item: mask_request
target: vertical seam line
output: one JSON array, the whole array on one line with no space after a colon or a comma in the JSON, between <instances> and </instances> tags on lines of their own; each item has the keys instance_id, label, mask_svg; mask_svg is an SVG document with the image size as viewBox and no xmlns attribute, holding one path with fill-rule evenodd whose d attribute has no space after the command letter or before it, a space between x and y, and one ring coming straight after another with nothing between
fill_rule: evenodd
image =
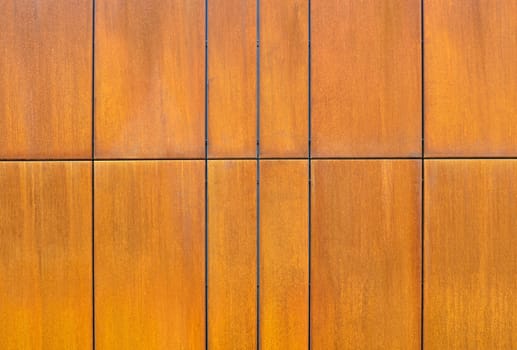
<instances>
[{"instance_id":1,"label":"vertical seam line","mask_svg":"<svg viewBox=\"0 0 517 350\"><path fill-rule=\"evenodd\" d=\"M204 0L205 12L205 41L204 45L205 53L205 73L204 77L205 103L204 117L205 123L204 139L205 145L204 155L205 187L205 264L205 339L205 349L208 350L209 339L208 338L208 270L209 272L208 263L208 188L208 0Z\"/></svg>"},{"instance_id":2,"label":"vertical seam line","mask_svg":"<svg viewBox=\"0 0 517 350\"><path fill-rule=\"evenodd\" d=\"M257 255L256 260L256 286L257 284L256 295L256 345L257 349L261 349L260 336L260 0L256 0L256 5L256 141L256 180L257 184L256 191L256 252Z\"/></svg>"},{"instance_id":3,"label":"vertical seam line","mask_svg":"<svg viewBox=\"0 0 517 350\"><path fill-rule=\"evenodd\" d=\"M95 329L96 325L95 318L95 22L96 4L95 0L92 0L92 45L91 47L92 51L91 55L92 63L91 87L92 91L91 102L91 148L91 196L92 194L91 203L91 224L92 228L91 247L91 260L92 268L91 266L92 290L92 348L95 350L96 346L96 338Z\"/></svg>"},{"instance_id":4,"label":"vertical seam line","mask_svg":"<svg viewBox=\"0 0 517 350\"><path fill-rule=\"evenodd\" d=\"M424 184L425 180L425 108L425 99L424 74L425 74L424 65L424 0L420 0L420 13L421 57L421 282L420 286L421 290L420 340L422 350L424 349L424 279L425 265L424 256L425 252L424 241L424 222L425 188Z\"/></svg>"},{"instance_id":5,"label":"vertical seam line","mask_svg":"<svg viewBox=\"0 0 517 350\"><path fill-rule=\"evenodd\" d=\"M312 196L311 192L312 188L312 163L311 165L312 157L312 105L312 65L311 42L311 0L308 0L308 334L307 339L308 345L308 349L311 349L311 343L312 339L311 326L312 309L311 300L311 287L312 273L311 275L312 263L311 259L312 251L312 204Z\"/></svg>"}]
</instances>

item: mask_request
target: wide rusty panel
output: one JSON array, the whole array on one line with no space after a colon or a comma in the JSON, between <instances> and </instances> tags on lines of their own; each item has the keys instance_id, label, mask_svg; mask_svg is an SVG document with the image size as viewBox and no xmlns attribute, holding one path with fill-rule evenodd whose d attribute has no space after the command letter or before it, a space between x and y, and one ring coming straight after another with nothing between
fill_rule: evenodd
<instances>
[{"instance_id":1,"label":"wide rusty panel","mask_svg":"<svg viewBox=\"0 0 517 350\"><path fill-rule=\"evenodd\" d=\"M517 160L430 160L425 162L425 222L424 309L424 349L517 349L517 219L515 215L517 208Z\"/></svg>"},{"instance_id":2,"label":"wide rusty panel","mask_svg":"<svg viewBox=\"0 0 517 350\"><path fill-rule=\"evenodd\" d=\"M302 157L307 156L308 150L308 6L308 0L260 0L260 7L260 144L260 151L262 157Z\"/></svg>"},{"instance_id":3,"label":"wide rusty panel","mask_svg":"<svg viewBox=\"0 0 517 350\"><path fill-rule=\"evenodd\" d=\"M113 1L103 0L96 3L95 50L95 153L98 158L157 158L164 157L187 158L204 157L205 119L205 15L204 0L146 0Z\"/></svg>"},{"instance_id":4,"label":"wide rusty panel","mask_svg":"<svg viewBox=\"0 0 517 350\"><path fill-rule=\"evenodd\" d=\"M460 1L434 0L425 2L424 16L425 55L425 151L427 156L517 156L517 2L513 0L482 0Z\"/></svg>"},{"instance_id":5,"label":"wide rusty panel","mask_svg":"<svg viewBox=\"0 0 517 350\"><path fill-rule=\"evenodd\" d=\"M1 162L0 168L0 256L0 347L7 350L30 349L92 349L92 217L91 164L87 162Z\"/></svg>"},{"instance_id":6,"label":"wide rusty panel","mask_svg":"<svg viewBox=\"0 0 517 350\"><path fill-rule=\"evenodd\" d=\"M399 0L387 1L367 0L361 1L336 0L332 1L315 1L311 3L312 32L311 41L312 71L312 156L359 156L363 157L396 156L418 156L421 152L421 63L420 0Z\"/></svg>"},{"instance_id":7,"label":"wide rusty panel","mask_svg":"<svg viewBox=\"0 0 517 350\"><path fill-rule=\"evenodd\" d=\"M309 227L308 222L308 160L281 160L279 161L260 161L260 316L260 343L263 349L306 349L308 344L308 303L309 299L308 272L309 261L308 252Z\"/></svg>"},{"instance_id":8,"label":"wide rusty panel","mask_svg":"<svg viewBox=\"0 0 517 350\"><path fill-rule=\"evenodd\" d=\"M1 0L0 5L0 95L0 158L20 159L65 158L91 158L91 150L92 58L92 1L88 0L56 1Z\"/></svg>"},{"instance_id":9,"label":"wide rusty panel","mask_svg":"<svg viewBox=\"0 0 517 350\"><path fill-rule=\"evenodd\" d=\"M421 218L421 163L417 160L334 161L314 160L312 164L311 275L311 324L313 349L420 349L420 344Z\"/></svg>"},{"instance_id":10,"label":"wide rusty panel","mask_svg":"<svg viewBox=\"0 0 517 350\"><path fill-rule=\"evenodd\" d=\"M208 2L208 125L208 149L210 157L247 157L256 155L257 129L257 86L257 25L256 2L251 0L215 0Z\"/></svg>"},{"instance_id":11,"label":"wide rusty panel","mask_svg":"<svg viewBox=\"0 0 517 350\"><path fill-rule=\"evenodd\" d=\"M208 348L213 349L230 349L238 345L239 349L256 349L257 301L257 193L256 162L247 160L229 161L215 160L208 163L208 303Z\"/></svg>"},{"instance_id":12,"label":"wide rusty panel","mask_svg":"<svg viewBox=\"0 0 517 350\"><path fill-rule=\"evenodd\" d=\"M101 349L121 348L128 349L203 349L205 342L205 272L204 161L150 161L128 162L95 162L95 329L96 348Z\"/></svg>"}]
</instances>

